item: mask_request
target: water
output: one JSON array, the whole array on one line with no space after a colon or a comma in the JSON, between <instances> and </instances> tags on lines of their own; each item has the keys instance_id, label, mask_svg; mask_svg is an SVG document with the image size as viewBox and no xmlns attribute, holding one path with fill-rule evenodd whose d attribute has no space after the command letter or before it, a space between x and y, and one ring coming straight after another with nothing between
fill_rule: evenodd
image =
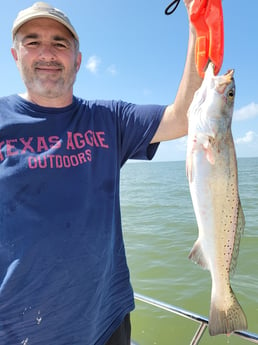
<instances>
[{"instance_id":1,"label":"water","mask_svg":"<svg viewBox=\"0 0 258 345\"><path fill-rule=\"evenodd\" d=\"M130 268L132 284L136 292L191 311L207 317L209 313L211 283L210 274L188 260L188 255L197 236L197 227L190 196L184 162L143 162L128 164L122 169L121 182L121 200L124 234L128 263ZM246 228L242 239L236 272L231 281L235 293L246 314L248 321L249 331L258 333L258 296L257 292L258 280L258 158L247 158L238 160L240 196L246 219ZM189 345L198 324L180 317L137 302L136 309L132 314L132 329L133 338L141 345ZM225 344L242 345L249 344L247 341L233 336L229 337L222 335L214 337L209 337L207 330L200 344L209 345Z\"/></svg>"}]
</instances>

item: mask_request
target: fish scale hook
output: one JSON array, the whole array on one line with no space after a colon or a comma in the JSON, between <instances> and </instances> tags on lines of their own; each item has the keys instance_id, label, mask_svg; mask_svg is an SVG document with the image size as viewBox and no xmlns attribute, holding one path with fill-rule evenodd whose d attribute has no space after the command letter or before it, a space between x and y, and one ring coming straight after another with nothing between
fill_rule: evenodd
<instances>
[{"instance_id":1,"label":"fish scale hook","mask_svg":"<svg viewBox=\"0 0 258 345\"><path fill-rule=\"evenodd\" d=\"M165 12L166 15L172 15L170 14L174 13L178 6L180 2L180 0L175 0L173 1L166 7Z\"/></svg>"}]
</instances>

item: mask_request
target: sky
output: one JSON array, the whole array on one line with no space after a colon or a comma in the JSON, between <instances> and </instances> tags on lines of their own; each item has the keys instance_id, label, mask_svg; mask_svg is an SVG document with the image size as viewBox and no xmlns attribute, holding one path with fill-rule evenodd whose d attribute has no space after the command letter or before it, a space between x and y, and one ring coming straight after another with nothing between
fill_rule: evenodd
<instances>
[{"instance_id":1,"label":"sky","mask_svg":"<svg viewBox=\"0 0 258 345\"><path fill-rule=\"evenodd\" d=\"M49 1L52 5L63 10L68 16L79 34L80 40L80 48L83 58L81 68L78 74L74 90L75 95L88 99L121 99L125 101L141 104L169 104L174 101L184 67L188 41L188 20L184 4L182 0L177 9L171 16L165 16L164 11L170 0L54 0ZM224 73L231 68L235 69L236 96L232 127L237 157L258 157L258 24L257 20L258 6L258 0L249 0L245 2L238 0L223 0L224 26L224 59L220 73ZM20 0L9 0L2 3L0 31L1 52L0 56L1 70L0 96L23 92L24 87L10 52L12 44L11 37L11 29L13 21L20 10L32 5L34 1ZM168 161L185 160L187 138L185 137L173 141L162 143L154 159L156 161Z\"/></svg>"}]
</instances>

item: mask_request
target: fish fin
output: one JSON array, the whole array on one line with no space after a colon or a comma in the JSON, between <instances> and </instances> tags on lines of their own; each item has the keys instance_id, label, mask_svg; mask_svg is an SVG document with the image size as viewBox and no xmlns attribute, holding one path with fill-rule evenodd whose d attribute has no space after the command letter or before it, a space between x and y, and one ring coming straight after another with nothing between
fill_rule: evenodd
<instances>
[{"instance_id":1,"label":"fish fin","mask_svg":"<svg viewBox=\"0 0 258 345\"><path fill-rule=\"evenodd\" d=\"M215 164L215 158L212 151L212 147L211 143L212 139L211 137L207 137L209 138L203 143L203 147L205 152L206 158L209 163L213 165Z\"/></svg>"},{"instance_id":2,"label":"fish fin","mask_svg":"<svg viewBox=\"0 0 258 345\"><path fill-rule=\"evenodd\" d=\"M211 303L209 323L209 332L212 337L219 334L229 334L237 330L246 330L248 326L247 325L247 320L245 314L242 309L234 294L232 288L230 291L230 295L232 303L228 309L219 309L215 300L212 300Z\"/></svg>"},{"instance_id":3,"label":"fish fin","mask_svg":"<svg viewBox=\"0 0 258 345\"><path fill-rule=\"evenodd\" d=\"M215 160L214 155L213 155L211 150L209 149L207 150L206 151L206 157L209 163L213 165L215 164Z\"/></svg>"},{"instance_id":4,"label":"fish fin","mask_svg":"<svg viewBox=\"0 0 258 345\"><path fill-rule=\"evenodd\" d=\"M202 250L199 240L197 240L194 244L192 249L188 257L190 259L195 263L198 264L205 269L208 269L208 265Z\"/></svg>"},{"instance_id":5,"label":"fish fin","mask_svg":"<svg viewBox=\"0 0 258 345\"><path fill-rule=\"evenodd\" d=\"M243 233L245 225L245 219L243 211L240 200L239 201L238 211L237 224L235 238L231 261L230 268L230 274L231 276L234 274L237 262L239 251L241 237Z\"/></svg>"}]
</instances>

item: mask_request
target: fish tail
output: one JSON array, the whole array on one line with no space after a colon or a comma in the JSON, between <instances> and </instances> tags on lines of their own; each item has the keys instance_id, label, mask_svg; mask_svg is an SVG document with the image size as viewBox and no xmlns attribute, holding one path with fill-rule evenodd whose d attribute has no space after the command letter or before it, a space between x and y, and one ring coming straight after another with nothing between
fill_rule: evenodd
<instances>
[{"instance_id":1,"label":"fish tail","mask_svg":"<svg viewBox=\"0 0 258 345\"><path fill-rule=\"evenodd\" d=\"M211 301L210 315L209 324L209 332L212 337L219 334L228 334L228 335L237 330L246 330L248 326L247 327L247 322L246 317L239 303L236 298L231 288L230 295L232 304L226 309L219 309L217 306L216 301Z\"/></svg>"}]
</instances>

